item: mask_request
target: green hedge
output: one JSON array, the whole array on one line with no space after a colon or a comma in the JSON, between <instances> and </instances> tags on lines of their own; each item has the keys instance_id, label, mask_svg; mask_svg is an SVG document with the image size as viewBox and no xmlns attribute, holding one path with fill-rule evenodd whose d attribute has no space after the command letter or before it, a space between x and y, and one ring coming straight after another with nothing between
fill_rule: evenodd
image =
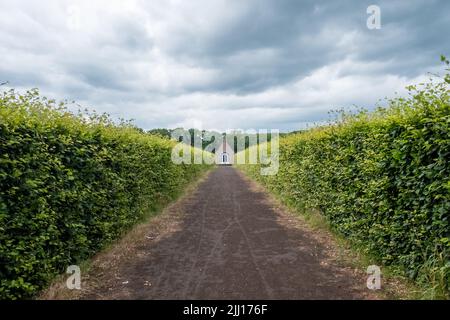
<instances>
[{"instance_id":1,"label":"green hedge","mask_svg":"<svg viewBox=\"0 0 450 320\"><path fill-rule=\"evenodd\" d=\"M304 210L319 209L336 231L361 247L387 265L399 266L409 277L431 282L441 296L448 293L450 274L450 224L450 109L448 84L450 80L448 74L443 81L429 83L421 88L409 87L411 97L390 100L388 108L380 108L373 113L362 112L351 115L345 115L333 124L286 137L280 139L280 169L276 176L261 176L259 165L245 165L242 169L266 185L288 203Z\"/></svg>"},{"instance_id":2,"label":"green hedge","mask_svg":"<svg viewBox=\"0 0 450 320\"><path fill-rule=\"evenodd\" d=\"M63 272L68 265L75 264L87 258L115 239L134 224L171 198L206 167L200 165L174 165L171 160L171 152L174 142L140 132L126 124L115 125L104 116L75 116L53 102L40 97L37 91L31 91L23 96L10 91L0 96L0 299L31 298L57 274Z\"/></svg>"}]
</instances>

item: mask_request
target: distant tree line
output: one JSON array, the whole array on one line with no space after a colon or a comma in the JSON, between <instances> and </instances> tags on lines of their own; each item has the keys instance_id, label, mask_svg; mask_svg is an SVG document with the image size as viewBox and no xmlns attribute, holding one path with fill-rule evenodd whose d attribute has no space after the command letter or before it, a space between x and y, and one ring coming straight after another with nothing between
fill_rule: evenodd
<instances>
[{"instance_id":1,"label":"distant tree line","mask_svg":"<svg viewBox=\"0 0 450 320\"><path fill-rule=\"evenodd\" d=\"M238 139L244 138L245 144L245 148L249 148L251 141L256 141L257 144L262 140L269 142L271 141L272 136L270 132L264 135L266 139L260 137L260 133L252 134L248 134L244 132L240 131L233 131L227 133L226 139L228 144L233 147L235 152L238 152ZM190 128L188 130L191 138L190 141L190 145L194 146L195 138L201 139L202 143L202 148L205 149L209 144L214 142L215 136L221 136L225 135L225 132L209 131L205 130L201 130ZM175 129L160 128L156 128L147 131L148 134L155 135L164 138L171 139L172 133ZM291 132L287 133L280 133L280 137L286 136L300 132L301 130ZM207 139L208 136L212 136L213 138ZM256 139L253 137L256 136Z\"/></svg>"}]
</instances>

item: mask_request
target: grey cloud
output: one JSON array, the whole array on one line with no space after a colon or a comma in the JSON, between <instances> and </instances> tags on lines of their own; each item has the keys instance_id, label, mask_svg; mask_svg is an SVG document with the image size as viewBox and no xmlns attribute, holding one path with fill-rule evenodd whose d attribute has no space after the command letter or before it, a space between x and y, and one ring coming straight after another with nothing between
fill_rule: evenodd
<instances>
[{"instance_id":1,"label":"grey cloud","mask_svg":"<svg viewBox=\"0 0 450 320\"><path fill-rule=\"evenodd\" d=\"M351 54L362 61L384 61L389 63L382 72L412 76L416 76L438 61L439 54L449 52L450 41L444 41L444 31L450 24L448 16L441 13L450 10L450 3L442 1L426 2L405 2L401 5L394 1L385 1L378 3L382 9L383 30L373 31L366 28L366 9L373 1L344 1L340 2L296 1L257 1L246 7L245 13L231 25L227 25L213 33L203 42L198 40L195 47L186 45L195 35L188 35L171 54L208 66L221 66L224 76L202 90L246 93L263 90L275 85L282 85L307 74L319 67L342 59ZM277 49L279 53L263 65L254 64L254 60L259 58L251 54L259 49ZM351 44L356 46L356 50L338 46L339 41L353 32L357 33ZM231 57L248 52L247 60L236 62Z\"/></svg>"},{"instance_id":2,"label":"grey cloud","mask_svg":"<svg viewBox=\"0 0 450 320\"><path fill-rule=\"evenodd\" d=\"M218 119L227 118L227 126L269 127L273 125L288 130L303 124L327 119L326 109L354 104L367 106L432 70L438 64L439 54L449 54L450 44L445 33L450 26L448 1L378 1L382 16L382 29L369 31L366 27L366 9L373 1L331 1L259 0L228 2L221 7L213 1L193 1L180 3L176 6L164 1L147 2L135 0L136 9L125 7L122 1L80 2L83 15L81 30L69 30L66 25L67 6L72 2L42 2L20 1L0 4L0 81L10 80L11 86L22 88L40 87L43 93L52 93L58 98L74 99L85 105L116 116L136 118L137 124L145 128L176 125L192 118L207 122L216 127L221 125ZM238 117L239 110L245 115L243 120Z\"/></svg>"}]
</instances>

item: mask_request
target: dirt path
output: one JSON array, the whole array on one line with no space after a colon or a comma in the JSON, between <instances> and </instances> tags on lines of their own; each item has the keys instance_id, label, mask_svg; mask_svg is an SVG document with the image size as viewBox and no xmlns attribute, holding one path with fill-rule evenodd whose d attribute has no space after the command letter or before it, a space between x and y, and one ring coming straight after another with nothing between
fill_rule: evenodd
<instances>
[{"instance_id":1,"label":"dirt path","mask_svg":"<svg viewBox=\"0 0 450 320\"><path fill-rule=\"evenodd\" d=\"M233 167L220 167L212 172L193 194L168 210L160 221L142 232L143 237L131 248L115 250L128 250L116 264L107 265L114 252L100 258L101 262L90 273L86 281L87 285L80 298L87 299L369 299L374 297L365 287L365 277L354 270L338 266L329 254L330 248L316 237L313 232L287 212L274 208L266 194L258 190Z\"/></svg>"}]
</instances>

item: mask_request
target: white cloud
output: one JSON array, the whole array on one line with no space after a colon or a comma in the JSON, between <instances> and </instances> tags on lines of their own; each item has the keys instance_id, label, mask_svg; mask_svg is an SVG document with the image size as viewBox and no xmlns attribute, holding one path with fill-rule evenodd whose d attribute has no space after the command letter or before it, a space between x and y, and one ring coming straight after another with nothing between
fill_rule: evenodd
<instances>
[{"instance_id":1,"label":"white cloud","mask_svg":"<svg viewBox=\"0 0 450 320\"><path fill-rule=\"evenodd\" d=\"M385 96L391 96L408 84L419 81L437 60L436 50L445 53L449 46L443 41L432 42L436 49L430 51L430 44L421 48L422 32L429 34L446 19L435 19L436 25L411 28L411 14L421 18L420 4L415 3L408 13L394 20L395 5L388 2L381 3L382 12L387 12L386 23L378 33L370 33L365 27L365 7L346 2L342 5L328 4L309 6L295 1L282 4L274 1L139 1L51 1L41 2L20 0L0 3L0 81L9 80L10 86L22 90L38 86L44 94L53 98L75 100L84 106L125 118L134 118L139 126L146 128L157 127L197 126L223 130L229 128L275 128L293 130L308 123L325 121L329 109L354 105L369 107ZM431 8L442 13L442 2Z\"/></svg>"}]
</instances>

